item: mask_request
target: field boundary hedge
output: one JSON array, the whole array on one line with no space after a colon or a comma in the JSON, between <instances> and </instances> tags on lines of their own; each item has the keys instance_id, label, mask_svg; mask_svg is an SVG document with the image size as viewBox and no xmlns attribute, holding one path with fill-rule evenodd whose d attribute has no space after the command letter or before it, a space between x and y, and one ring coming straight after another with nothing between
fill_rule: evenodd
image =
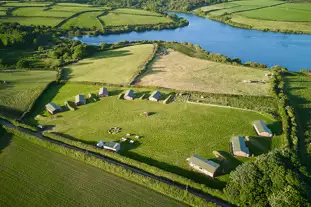
<instances>
[{"instance_id":1,"label":"field boundary hedge","mask_svg":"<svg viewBox=\"0 0 311 207\"><path fill-rule=\"evenodd\" d=\"M158 51L159 47L157 43L153 43L154 46L152 54L147 58L138 71L131 79L129 82L130 85L132 85L136 83L136 82L140 77L141 76L147 71L151 63L152 63L156 56L156 54Z\"/></svg>"},{"instance_id":2,"label":"field boundary hedge","mask_svg":"<svg viewBox=\"0 0 311 207\"><path fill-rule=\"evenodd\" d=\"M153 178L148 174L144 175L129 169L123 167L116 164L105 161L98 156L97 153L85 151L85 153L82 149L57 141L49 141L49 138L42 138L36 137L25 132L19 131L18 129L9 127L7 126L3 126L7 131L23 138L27 138L27 140L53 151L70 157L102 169L108 172L123 178L152 189L158 192L175 199L183 202L192 206L206 206L210 203L208 201L193 194L188 192L188 188L184 189L169 184L169 182L160 181ZM228 206L226 203L219 199L209 198L212 200L217 202L217 204L223 204L224 206Z\"/></svg>"},{"instance_id":3,"label":"field boundary hedge","mask_svg":"<svg viewBox=\"0 0 311 207\"><path fill-rule=\"evenodd\" d=\"M80 16L82 14L90 12L95 12L100 10L86 10L88 11L84 11L78 12L76 13L71 16L64 19L55 26L56 28L60 28L61 27L69 20L76 17Z\"/></svg>"}]
</instances>

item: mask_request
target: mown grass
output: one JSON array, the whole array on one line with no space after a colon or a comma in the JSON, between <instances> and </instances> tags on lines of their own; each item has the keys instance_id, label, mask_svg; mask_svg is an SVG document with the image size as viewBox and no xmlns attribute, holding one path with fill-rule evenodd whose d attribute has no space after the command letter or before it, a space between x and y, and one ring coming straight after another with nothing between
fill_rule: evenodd
<instances>
[{"instance_id":1,"label":"mown grass","mask_svg":"<svg viewBox=\"0 0 311 207\"><path fill-rule=\"evenodd\" d=\"M304 32L305 33L311 33L311 22L293 22L265 20L253 19L241 16L242 15L232 15L231 22L250 26L254 29L264 30L281 31L288 31L288 30Z\"/></svg>"},{"instance_id":2,"label":"mown grass","mask_svg":"<svg viewBox=\"0 0 311 207\"><path fill-rule=\"evenodd\" d=\"M223 151L229 154L229 140L234 135L250 135L254 136L255 132L252 127L252 121L259 119L263 119L269 124L276 124L274 121L258 113L246 111L177 102L166 105L145 100L126 101L117 99L119 93L125 89L110 87L107 88L113 96L105 98L97 102L92 103L79 107L77 111L67 111L57 115L51 116L44 109L45 104L51 101L62 106L65 100L73 101L75 95L80 94L97 93L100 86L67 83L66 85L50 88L41 98L33 112L32 117L41 114L38 122L31 118L26 121L33 124L41 124L51 126L55 126L55 131L65 136L82 140L86 143L94 145L100 140L106 141L110 140L117 141L127 133L137 134L143 137L134 144L123 144L121 154L126 156L172 172L204 182L205 179L212 183L209 179L192 172L188 165L186 158L194 154L198 154L202 156L210 159L214 158L213 150ZM115 135L109 135L107 131L110 127L122 127L122 133ZM140 97L143 93L150 94L152 90L144 89L134 89ZM153 113L148 117L139 115L145 111ZM273 138L268 150L272 147L274 140L278 137ZM220 188L219 183L212 187Z\"/></svg>"},{"instance_id":3,"label":"mown grass","mask_svg":"<svg viewBox=\"0 0 311 207\"><path fill-rule=\"evenodd\" d=\"M0 81L1 79L0 88L0 101L1 113L17 118L23 112L27 109L30 105L38 96L46 86L47 84L56 79L56 71L33 71L11 70L0 70ZM4 80L7 83L3 83Z\"/></svg>"},{"instance_id":4,"label":"mown grass","mask_svg":"<svg viewBox=\"0 0 311 207\"><path fill-rule=\"evenodd\" d=\"M59 24L63 19L62 18L44 17L1 17L0 19L0 23L5 22L17 22L21 24L22 25L40 25L51 26L55 26Z\"/></svg>"},{"instance_id":5,"label":"mown grass","mask_svg":"<svg viewBox=\"0 0 311 207\"><path fill-rule=\"evenodd\" d=\"M26 7L24 6L31 7L40 7L47 6L51 4L50 2L11 2L7 1L6 3L1 5L1 6L10 7Z\"/></svg>"},{"instance_id":6,"label":"mown grass","mask_svg":"<svg viewBox=\"0 0 311 207\"><path fill-rule=\"evenodd\" d=\"M67 29L71 27L87 28L91 28L102 29L103 27L99 20L96 17L102 14L103 12L101 11L99 12L89 12L81 14L79 16L69 19L62 27L62 28Z\"/></svg>"},{"instance_id":7,"label":"mown grass","mask_svg":"<svg viewBox=\"0 0 311 207\"><path fill-rule=\"evenodd\" d=\"M181 90L206 92L213 93L238 94L245 95L268 95L269 87L269 78L264 75L269 71L265 69L258 69L240 66L236 66L199 59L187 56L179 52L169 49L167 55L159 56L138 83L139 85L156 86ZM243 83L243 80L266 81L268 83Z\"/></svg>"},{"instance_id":8,"label":"mown grass","mask_svg":"<svg viewBox=\"0 0 311 207\"><path fill-rule=\"evenodd\" d=\"M30 16L47 17L62 17L64 18L72 16L76 12L71 12L57 11L49 10L45 11L44 8L40 7L28 7L26 8L19 8L13 11L13 15L16 16Z\"/></svg>"},{"instance_id":9,"label":"mown grass","mask_svg":"<svg viewBox=\"0 0 311 207\"><path fill-rule=\"evenodd\" d=\"M100 18L104 23L107 26L111 26L130 25L138 25L149 24L168 23L173 21L166 17L154 16L150 16L136 15L119 13L115 13L111 12L106 15L100 17Z\"/></svg>"},{"instance_id":10,"label":"mown grass","mask_svg":"<svg viewBox=\"0 0 311 207\"><path fill-rule=\"evenodd\" d=\"M144 10L136 9L128 9L123 8L119 9L116 9L112 11L115 13L124 13L138 15L147 15L158 16L162 16L161 14L154 12Z\"/></svg>"},{"instance_id":11,"label":"mown grass","mask_svg":"<svg viewBox=\"0 0 311 207\"><path fill-rule=\"evenodd\" d=\"M140 68L152 53L154 46L151 44L146 44L140 45L126 47L118 49L101 52L96 54L92 57L82 60L75 64L65 67L65 73L68 73L69 80L76 81L82 81L99 82L119 84L128 84L131 79L140 69Z\"/></svg>"},{"instance_id":12,"label":"mown grass","mask_svg":"<svg viewBox=\"0 0 311 207\"><path fill-rule=\"evenodd\" d=\"M57 4L50 8L52 9L48 11L57 11L70 12L75 13L84 11L88 11L92 10L96 11L97 10L101 10L101 8L96 7L80 6L64 6L61 4Z\"/></svg>"},{"instance_id":13,"label":"mown grass","mask_svg":"<svg viewBox=\"0 0 311 207\"><path fill-rule=\"evenodd\" d=\"M100 169L57 153L48 150L28 141L23 138L4 133L2 129L0 144L0 159L1 165L0 184L1 204L5 206L56 206L60 204L68 206L153 206L183 206L183 204L144 187L108 173Z\"/></svg>"},{"instance_id":14,"label":"mown grass","mask_svg":"<svg viewBox=\"0 0 311 207\"><path fill-rule=\"evenodd\" d=\"M290 3L286 4L281 5L263 9L244 12L240 13L240 15L245 16L250 18L261 19L269 20L284 21L311 21L311 3L305 3L295 4Z\"/></svg>"}]
</instances>

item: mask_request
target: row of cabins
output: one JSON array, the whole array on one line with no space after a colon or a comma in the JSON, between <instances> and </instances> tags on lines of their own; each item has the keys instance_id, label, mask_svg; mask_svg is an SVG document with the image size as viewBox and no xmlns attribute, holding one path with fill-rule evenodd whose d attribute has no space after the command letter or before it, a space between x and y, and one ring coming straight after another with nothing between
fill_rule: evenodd
<instances>
[{"instance_id":1,"label":"row of cabins","mask_svg":"<svg viewBox=\"0 0 311 207\"><path fill-rule=\"evenodd\" d=\"M51 102L45 106L47 111L51 114L55 114L61 112L62 110L62 108L54 103ZM77 106L84 105L86 104L86 100L84 95L79 94L75 96L75 105ZM100 88L99 91L98 96L101 97L105 97L109 96L108 89L106 88Z\"/></svg>"},{"instance_id":2,"label":"row of cabins","mask_svg":"<svg viewBox=\"0 0 311 207\"><path fill-rule=\"evenodd\" d=\"M124 99L127 100L133 100L137 97L136 96L133 90L130 89L126 91L124 95ZM149 100L151 101L155 101L156 102L160 100L162 96L160 92L159 91L155 91L149 96Z\"/></svg>"},{"instance_id":3,"label":"row of cabins","mask_svg":"<svg viewBox=\"0 0 311 207\"><path fill-rule=\"evenodd\" d=\"M219 164L213 161L205 159L197 155L193 155L193 156L187 159L189 163L190 167L191 167L195 170L200 172L211 177L214 177L218 170L220 166ZM250 151L245 142L244 137L240 136L235 136L230 139L232 153L234 156L245 157L249 157L250 155ZM268 137L272 137L272 133L271 131L262 120L258 120L253 123L253 126L259 136Z\"/></svg>"}]
</instances>

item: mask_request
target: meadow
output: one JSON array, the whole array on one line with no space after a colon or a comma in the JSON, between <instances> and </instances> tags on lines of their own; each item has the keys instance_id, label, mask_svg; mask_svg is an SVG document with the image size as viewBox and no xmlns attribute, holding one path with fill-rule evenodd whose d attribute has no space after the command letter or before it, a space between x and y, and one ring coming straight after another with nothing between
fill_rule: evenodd
<instances>
[{"instance_id":1,"label":"meadow","mask_svg":"<svg viewBox=\"0 0 311 207\"><path fill-rule=\"evenodd\" d=\"M11 135L6 133L0 128L0 133L1 137L0 144L0 160L1 166L0 183L1 187L0 192L1 196L0 200L2 205L7 206L56 206L60 204L68 206L152 206L183 206L183 204L153 191L149 189L108 173L100 169L60 154L48 150L40 146L29 141L25 138Z\"/></svg>"},{"instance_id":2,"label":"meadow","mask_svg":"<svg viewBox=\"0 0 311 207\"><path fill-rule=\"evenodd\" d=\"M152 55L154 47L152 44L144 44L133 46L125 47L118 49L110 50L97 53L92 57L82 60L77 63L67 66L64 70L68 79L71 81L82 81L99 82L119 84L128 84L136 73L140 70L142 66L148 58Z\"/></svg>"},{"instance_id":3,"label":"meadow","mask_svg":"<svg viewBox=\"0 0 311 207\"><path fill-rule=\"evenodd\" d=\"M244 12L243 11L240 15L251 18L258 19L272 20L279 21L310 21L311 23L311 3L292 3L288 4L284 4L277 6L255 10Z\"/></svg>"},{"instance_id":4,"label":"meadow","mask_svg":"<svg viewBox=\"0 0 311 207\"><path fill-rule=\"evenodd\" d=\"M12 70L0 70L0 76L1 80L0 87L0 103L1 113L4 113L9 116L16 118L22 114L26 110L31 106L31 104L38 96L47 85L49 82L56 80L56 71L34 71Z\"/></svg>"},{"instance_id":5,"label":"meadow","mask_svg":"<svg viewBox=\"0 0 311 207\"><path fill-rule=\"evenodd\" d=\"M310 24L311 18L311 3L305 3L301 2L297 3L288 3L281 1L257 0L251 1L245 0L247 1L240 1L228 2L209 6L201 7L200 9L206 12L207 17L221 21L237 27L244 27L249 29L268 30L275 31L288 32L311 33ZM226 16L228 18L222 18L222 16Z\"/></svg>"},{"instance_id":6,"label":"meadow","mask_svg":"<svg viewBox=\"0 0 311 207\"><path fill-rule=\"evenodd\" d=\"M53 10L49 10L45 11L46 8L40 7L26 7L24 8L19 8L13 11L13 16L28 16L45 17L64 18L72 16L76 12L61 11Z\"/></svg>"},{"instance_id":7,"label":"meadow","mask_svg":"<svg viewBox=\"0 0 311 207\"><path fill-rule=\"evenodd\" d=\"M265 120L270 125L275 128L276 121L268 117L255 112L217 107L211 107L206 105L192 104L181 102L175 102L167 105L160 103L152 102L145 100L126 101L118 99L118 94L127 88L107 87L112 96L104 98L97 102L93 102L83 106L78 107L77 111L67 111L60 114L50 115L44 110L44 105L52 101L62 106L65 101L73 101L75 95L92 93L97 94L100 86L67 83L67 84L51 88L44 93L40 98L30 117L26 121L31 124L38 124L54 127L53 131L70 138L81 140L88 144L95 145L99 140L108 141L108 140L117 141L127 133L135 134L143 137L134 144L123 144L121 154L136 160L188 177L202 181L208 179L203 176L199 176L191 171L186 160L190 156L194 154L198 154L208 159L214 158L213 149L229 154L229 141L233 135L245 135L254 136L256 140L256 134L252 127L252 121L259 119ZM115 135L108 134L107 129L116 126L122 128L122 133ZM152 90L140 88L135 90L139 98L143 94L151 94ZM268 144L264 144L266 150L270 150L279 137L274 137ZM149 117L141 116L141 113L148 111L152 114ZM222 185L214 185L218 188Z\"/></svg>"},{"instance_id":8,"label":"meadow","mask_svg":"<svg viewBox=\"0 0 311 207\"><path fill-rule=\"evenodd\" d=\"M140 15L158 16L162 16L161 14L154 12L144 10L136 9L129 9L119 8L121 9L116 9L112 11L115 13L123 13L127 14Z\"/></svg>"},{"instance_id":9,"label":"meadow","mask_svg":"<svg viewBox=\"0 0 311 207\"><path fill-rule=\"evenodd\" d=\"M0 19L0 23L6 22L10 22L12 23L17 22L22 25L39 25L52 26L52 27L56 26L63 20L62 18L48 17L1 17Z\"/></svg>"},{"instance_id":10,"label":"meadow","mask_svg":"<svg viewBox=\"0 0 311 207\"><path fill-rule=\"evenodd\" d=\"M146 73L142 76L137 84L147 86L158 86L181 90L206 92L210 93L235 94L246 95L267 96L269 88L269 78L265 77L265 73L268 73L268 70L240 66L236 66L194 58L173 50L169 49L167 54L158 56ZM268 83L243 83L243 80L265 81Z\"/></svg>"},{"instance_id":11,"label":"meadow","mask_svg":"<svg viewBox=\"0 0 311 207\"><path fill-rule=\"evenodd\" d=\"M111 12L106 15L100 17L100 18L104 23L107 26L111 26L130 25L136 25L151 24L166 23L173 22L169 18L162 16L144 15L136 15L124 13L119 13Z\"/></svg>"},{"instance_id":12,"label":"meadow","mask_svg":"<svg viewBox=\"0 0 311 207\"><path fill-rule=\"evenodd\" d=\"M97 16L101 15L103 12L104 11L101 11L97 12L90 12L84 13L76 17L72 18L67 21L66 21L64 25L62 25L62 28L67 29L71 27L87 28L91 28L102 29L103 27L101 23L97 18Z\"/></svg>"}]
</instances>

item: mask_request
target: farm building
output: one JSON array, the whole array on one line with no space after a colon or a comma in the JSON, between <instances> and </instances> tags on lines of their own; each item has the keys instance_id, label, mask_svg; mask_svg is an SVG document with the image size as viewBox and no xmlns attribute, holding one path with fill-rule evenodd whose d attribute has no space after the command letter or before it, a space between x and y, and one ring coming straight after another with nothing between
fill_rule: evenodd
<instances>
[{"instance_id":1,"label":"farm building","mask_svg":"<svg viewBox=\"0 0 311 207\"><path fill-rule=\"evenodd\" d=\"M99 97L107 97L108 96L108 92L107 88L100 88L99 91L99 95L98 93Z\"/></svg>"},{"instance_id":2,"label":"farm building","mask_svg":"<svg viewBox=\"0 0 311 207\"><path fill-rule=\"evenodd\" d=\"M220 165L214 162L203 158L197 155L194 155L188 159L189 165L194 169L198 171L211 177L214 177L218 168L220 167Z\"/></svg>"},{"instance_id":3,"label":"farm building","mask_svg":"<svg viewBox=\"0 0 311 207\"><path fill-rule=\"evenodd\" d=\"M57 104L50 102L52 103L50 103L45 106L47 111L51 114L55 114L56 113L61 112L61 110L62 110L60 106L56 105Z\"/></svg>"},{"instance_id":4,"label":"farm building","mask_svg":"<svg viewBox=\"0 0 311 207\"><path fill-rule=\"evenodd\" d=\"M156 102L160 100L161 98L161 93L159 91L155 91L150 95L149 100L152 101L156 101Z\"/></svg>"},{"instance_id":5,"label":"farm building","mask_svg":"<svg viewBox=\"0 0 311 207\"><path fill-rule=\"evenodd\" d=\"M127 90L124 95L124 99L127 100L134 100L136 96L135 97L134 91L130 89L131 90Z\"/></svg>"},{"instance_id":6,"label":"farm building","mask_svg":"<svg viewBox=\"0 0 311 207\"><path fill-rule=\"evenodd\" d=\"M120 149L120 144L115 142L106 142L103 147L104 147L104 149L112 150L113 151L118 152Z\"/></svg>"},{"instance_id":7,"label":"farm building","mask_svg":"<svg viewBox=\"0 0 311 207\"><path fill-rule=\"evenodd\" d=\"M268 137L272 137L272 133L271 131L262 120L257 120L253 123L253 127L254 127L256 131L259 136Z\"/></svg>"},{"instance_id":8,"label":"farm building","mask_svg":"<svg viewBox=\"0 0 311 207\"><path fill-rule=\"evenodd\" d=\"M244 138L240 136L235 136L233 137L232 137L231 141L232 151L233 155L243 157L249 157L250 155L249 149L248 148L245 143Z\"/></svg>"},{"instance_id":9,"label":"farm building","mask_svg":"<svg viewBox=\"0 0 311 207\"><path fill-rule=\"evenodd\" d=\"M86 101L84 95L79 94L75 96L75 103L77 106L86 104Z\"/></svg>"}]
</instances>

